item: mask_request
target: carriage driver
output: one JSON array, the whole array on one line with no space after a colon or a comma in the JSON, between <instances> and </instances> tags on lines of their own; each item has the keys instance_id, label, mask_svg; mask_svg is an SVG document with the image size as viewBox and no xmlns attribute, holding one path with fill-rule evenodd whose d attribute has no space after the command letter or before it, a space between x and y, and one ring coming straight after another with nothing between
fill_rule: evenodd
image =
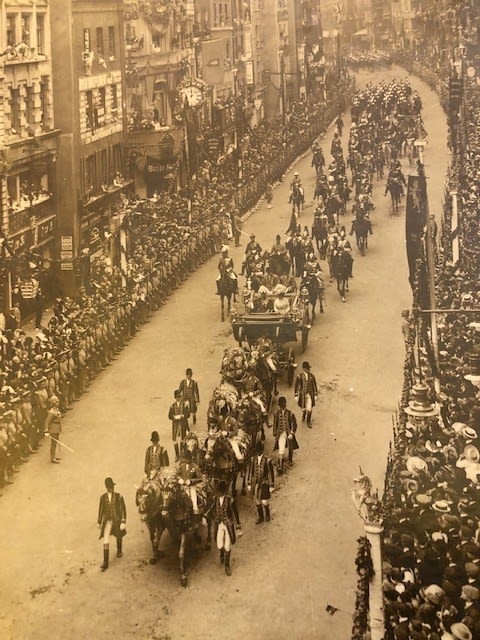
<instances>
[{"instance_id":1,"label":"carriage driver","mask_svg":"<svg viewBox=\"0 0 480 640\"><path fill-rule=\"evenodd\" d=\"M228 247L223 245L222 250L222 255L218 264L219 274L216 280L217 286L217 294L220 295L220 280L225 276L230 278L234 283L234 294L238 293L238 284L237 275L234 271L234 267L233 260L228 254Z\"/></svg>"}]
</instances>

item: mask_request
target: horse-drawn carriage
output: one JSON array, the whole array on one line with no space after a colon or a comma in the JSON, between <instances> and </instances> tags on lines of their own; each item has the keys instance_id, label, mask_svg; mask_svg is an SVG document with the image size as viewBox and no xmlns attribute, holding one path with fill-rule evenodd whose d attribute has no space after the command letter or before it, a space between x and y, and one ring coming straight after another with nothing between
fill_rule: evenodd
<instances>
[{"instance_id":1,"label":"horse-drawn carriage","mask_svg":"<svg viewBox=\"0 0 480 640\"><path fill-rule=\"evenodd\" d=\"M269 310L265 311L256 311L247 305L242 311L238 306L231 312L231 322L234 336L240 346L247 346L249 350L254 350L266 340L270 342L275 354L275 364L278 376L286 371L288 384L292 384L296 367L293 347L285 348L286 343L301 341L302 351L306 350L311 321L308 298L308 293L304 290L300 293L285 293L285 298L289 303L289 312L284 314Z\"/></svg>"}]
</instances>

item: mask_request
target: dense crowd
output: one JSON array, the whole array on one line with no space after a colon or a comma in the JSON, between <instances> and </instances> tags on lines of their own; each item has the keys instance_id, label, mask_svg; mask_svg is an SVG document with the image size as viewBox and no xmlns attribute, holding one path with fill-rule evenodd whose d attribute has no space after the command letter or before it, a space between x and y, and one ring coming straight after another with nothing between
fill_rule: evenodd
<instances>
[{"instance_id":1,"label":"dense crowd","mask_svg":"<svg viewBox=\"0 0 480 640\"><path fill-rule=\"evenodd\" d=\"M119 251L124 255L112 262L112 238L106 233L102 255L87 260L88 268L83 273L83 285L75 298L61 297L56 300L51 317L39 327L36 336L26 335L21 327L18 309L13 309L0 333L0 483L12 483L12 475L27 455L37 449L44 432L46 416L58 398L59 413L67 411L101 370L109 364L138 329L188 275L232 237L240 214L260 197L271 182L281 177L296 154L307 147L323 127L324 108L295 103L285 122L276 120L268 126L263 124L253 130L242 144L241 158L242 175L239 179L237 158L232 153L220 157L216 163L205 161L188 187L178 194L163 192L147 200L132 197L124 199L121 213L124 242ZM327 111L327 118L338 108L337 98L342 94L337 86L329 97L333 111Z\"/></svg>"},{"instance_id":2,"label":"dense crowd","mask_svg":"<svg viewBox=\"0 0 480 640\"><path fill-rule=\"evenodd\" d=\"M386 607L386 640L480 640L480 512L479 508L480 466L480 400L474 376L479 374L477 350L479 341L480 315L478 308L478 189L479 132L478 128L479 102L476 87L468 81L466 86L464 120L468 144L460 156L461 132L457 133L449 179L460 179L461 261L457 266L451 262L451 235L444 234L444 249L436 268L436 307L447 310L437 316L439 363L438 371L432 361L432 337L427 322L412 315L404 332L407 347L405 392L395 434L395 444L388 472L385 497L384 577L383 588ZM446 214L451 216L450 205L447 201ZM438 375L438 385L434 384L434 375Z\"/></svg>"}]
</instances>

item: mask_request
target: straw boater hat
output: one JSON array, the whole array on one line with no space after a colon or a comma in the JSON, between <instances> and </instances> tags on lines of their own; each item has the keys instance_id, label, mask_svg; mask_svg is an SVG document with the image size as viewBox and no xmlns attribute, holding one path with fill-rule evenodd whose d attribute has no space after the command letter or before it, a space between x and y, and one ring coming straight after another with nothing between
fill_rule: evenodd
<instances>
[{"instance_id":1,"label":"straw boater hat","mask_svg":"<svg viewBox=\"0 0 480 640\"><path fill-rule=\"evenodd\" d=\"M417 456L410 456L406 462L406 466L407 470L411 473L416 473L420 471L427 471L427 465L425 461L421 458Z\"/></svg>"}]
</instances>

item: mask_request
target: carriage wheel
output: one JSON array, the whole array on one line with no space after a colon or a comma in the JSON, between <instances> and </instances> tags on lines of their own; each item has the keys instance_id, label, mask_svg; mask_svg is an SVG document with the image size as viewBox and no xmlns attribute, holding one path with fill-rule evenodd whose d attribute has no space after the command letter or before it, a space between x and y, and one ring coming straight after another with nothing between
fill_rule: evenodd
<instances>
[{"instance_id":1,"label":"carriage wheel","mask_svg":"<svg viewBox=\"0 0 480 640\"><path fill-rule=\"evenodd\" d=\"M288 354L287 374L287 378L288 386L291 387L293 383L295 368L295 356L292 348L290 348Z\"/></svg>"},{"instance_id":2,"label":"carriage wheel","mask_svg":"<svg viewBox=\"0 0 480 640\"><path fill-rule=\"evenodd\" d=\"M302 346L302 352L305 352L307 346L308 340L309 329L305 327L303 327L302 330L302 342L301 340Z\"/></svg>"}]
</instances>

